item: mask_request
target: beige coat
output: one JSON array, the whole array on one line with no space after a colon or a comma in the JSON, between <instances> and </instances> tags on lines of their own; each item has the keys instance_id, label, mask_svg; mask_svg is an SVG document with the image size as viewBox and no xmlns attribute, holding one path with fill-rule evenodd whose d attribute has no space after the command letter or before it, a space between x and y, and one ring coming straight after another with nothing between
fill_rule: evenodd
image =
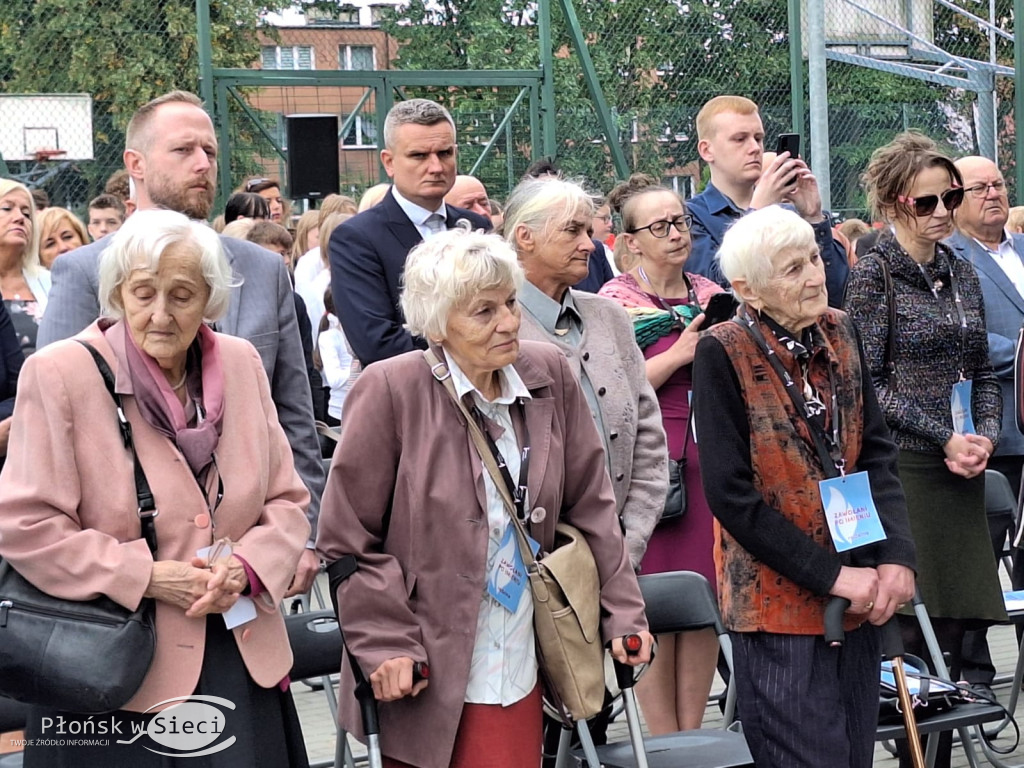
<instances>
[{"instance_id":1,"label":"beige coat","mask_svg":"<svg viewBox=\"0 0 1024 768\"><path fill-rule=\"evenodd\" d=\"M643 355L636 343L631 322L622 307L610 299L574 290L572 296L582 317L583 333L580 345L575 347L552 338L527 312L523 312L520 338L551 342L561 349L577 379L584 369L597 395L605 432L604 444L608 446L610 472L618 510L623 522L632 566L638 567L664 507L668 483L667 444L657 397L646 377L646 367Z\"/></svg>"},{"instance_id":2,"label":"beige coat","mask_svg":"<svg viewBox=\"0 0 1024 768\"><path fill-rule=\"evenodd\" d=\"M380 706L382 749L387 756L425 768L448 766L468 682L480 603L484 595L487 533L482 465L459 412L442 385L434 380L421 352L416 351L367 366L348 396L341 440L336 451L322 505L317 548L329 563L353 553L359 568L338 590L340 616L347 644L367 676L387 659L402 656L431 663L431 684L418 696ZM549 511L543 523L532 527L532 534L546 548L552 547L556 522L562 518L583 530L595 555L601 580L602 636L607 640L646 628L642 598L626 552L600 440L583 394L562 355L552 345L523 342L515 367L533 397L524 407L531 445L529 495L532 503ZM339 718L342 726L360 736L362 730L353 693L352 674L345 659L340 679Z\"/></svg>"},{"instance_id":3,"label":"beige coat","mask_svg":"<svg viewBox=\"0 0 1024 768\"><path fill-rule=\"evenodd\" d=\"M37 587L61 598L87 600L102 594L131 609L137 607L149 582L153 558L140 534L132 460L121 439L114 404L88 351L73 340L48 345L26 360L19 383L7 461L0 479L0 554ZM276 606L291 580L310 530L304 511L310 497L294 469L289 445L279 424L259 355L247 341L217 334L226 377L223 431L216 454L226 494L215 515L216 535L236 542L233 551L248 562L267 589L273 607L262 606L255 621L233 630L241 655L254 681L265 688L275 685L289 672L292 660L282 616ZM157 503L158 559L188 561L212 541L212 531L195 520L209 508L185 461L172 442L145 422L129 393L123 398L139 458ZM188 619L181 608L157 602L156 625L157 645L151 670L126 709L141 711L167 698L192 694L198 681L204 652L206 617ZM117 392L130 393L132 386L127 371L119 370L111 348L95 323L76 337L88 341L102 354L115 373Z\"/></svg>"}]
</instances>

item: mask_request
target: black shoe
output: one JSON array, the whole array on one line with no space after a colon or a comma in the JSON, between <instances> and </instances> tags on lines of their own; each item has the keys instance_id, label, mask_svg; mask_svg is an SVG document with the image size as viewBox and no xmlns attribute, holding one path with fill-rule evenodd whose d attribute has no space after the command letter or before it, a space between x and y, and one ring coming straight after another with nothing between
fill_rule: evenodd
<instances>
[{"instance_id":1,"label":"black shoe","mask_svg":"<svg viewBox=\"0 0 1024 768\"><path fill-rule=\"evenodd\" d=\"M969 686L979 699L986 702L996 702L997 698L993 690L992 686L986 683L973 683Z\"/></svg>"}]
</instances>

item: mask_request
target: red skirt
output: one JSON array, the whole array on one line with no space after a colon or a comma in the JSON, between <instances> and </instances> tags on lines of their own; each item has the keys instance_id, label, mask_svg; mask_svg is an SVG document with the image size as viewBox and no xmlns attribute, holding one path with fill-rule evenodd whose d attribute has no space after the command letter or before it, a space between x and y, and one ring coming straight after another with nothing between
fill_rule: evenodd
<instances>
[{"instance_id":1,"label":"red skirt","mask_svg":"<svg viewBox=\"0 0 1024 768\"><path fill-rule=\"evenodd\" d=\"M543 737L541 688L539 683L528 696L510 706L475 704L464 704L449 768L538 768L541 762ZM383 757L384 768L417 768L412 765Z\"/></svg>"}]
</instances>

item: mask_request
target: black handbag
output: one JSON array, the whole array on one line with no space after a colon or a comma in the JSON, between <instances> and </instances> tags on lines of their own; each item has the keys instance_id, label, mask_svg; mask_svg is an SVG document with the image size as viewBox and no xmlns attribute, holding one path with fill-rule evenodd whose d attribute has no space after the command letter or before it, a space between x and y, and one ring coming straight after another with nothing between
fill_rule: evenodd
<instances>
[{"instance_id":1,"label":"black handbag","mask_svg":"<svg viewBox=\"0 0 1024 768\"><path fill-rule=\"evenodd\" d=\"M104 596L84 602L57 598L38 590L5 560L0 562L0 694L25 703L83 714L103 713L119 709L138 691L151 665L155 646L154 601L146 597L133 612ZM118 395L114 392L114 377L103 358L90 345L80 342L89 349L115 402L123 441L133 458L141 531L152 553L157 549L155 521L157 512L151 491L135 451L130 428Z\"/></svg>"},{"instance_id":2,"label":"black handbag","mask_svg":"<svg viewBox=\"0 0 1024 768\"><path fill-rule=\"evenodd\" d=\"M684 475L687 462L685 454L692 426L692 407L687 423L683 446L678 459L668 458L668 484L666 500L662 514L658 521L658 525L666 521L677 519L685 515L687 508L687 501Z\"/></svg>"}]
</instances>

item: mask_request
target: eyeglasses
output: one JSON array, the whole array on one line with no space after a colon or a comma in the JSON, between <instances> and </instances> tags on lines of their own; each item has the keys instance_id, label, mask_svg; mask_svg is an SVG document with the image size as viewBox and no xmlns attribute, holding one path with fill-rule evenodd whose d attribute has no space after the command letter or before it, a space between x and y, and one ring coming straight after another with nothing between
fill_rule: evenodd
<instances>
[{"instance_id":1,"label":"eyeglasses","mask_svg":"<svg viewBox=\"0 0 1024 768\"><path fill-rule=\"evenodd\" d=\"M915 215L919 217L931 216L936 209L940 198L946 211L952 211L959 207L963 202L965 191L963 187L954 187L947 190L940 195L930 195L915 197L900 195L897 199L902 203L913 206Z\"/></svg>"},{"instance_id":2,"label":"eyeglasses","mask_svg":"<svg viewBox=\"0 0 1024 768\"><path fill-rule=\"evenodd\" d=\"M256 178L250 180L246 182L245 189L246 192L250 192L256 187L266 183L271 180L267 178Z\"/></svg>"},{"instance_id":3,"label":"eyeglasses","mask_svg":"<svg viewBox=\"0 0 1024 768\"><path fill-rule=\"evenodd\" d=\"M692 216L689 214L684 214L672 220L662 220L656 221L646 226L629 230L629 234L635 234L648 229L655 238L663 238L667 237L670 231L670 227L674 227L679 233L685 233L689 230L692 223Z\"/></svg>"},{"instance_id":4,"label":"eyeglasses","mask_svg":"<svg viewBox=\"0 0 1024 768\"><path fill-rule=\"evenodd\" d=\"M995 182L987 183L979 183L965 189L966 193L975 198L985 198L988 194L988 190L992 189L998 194L1002 194L1006 188L1005 182L1000 180Z\"/></svg>"}]
</instances>

